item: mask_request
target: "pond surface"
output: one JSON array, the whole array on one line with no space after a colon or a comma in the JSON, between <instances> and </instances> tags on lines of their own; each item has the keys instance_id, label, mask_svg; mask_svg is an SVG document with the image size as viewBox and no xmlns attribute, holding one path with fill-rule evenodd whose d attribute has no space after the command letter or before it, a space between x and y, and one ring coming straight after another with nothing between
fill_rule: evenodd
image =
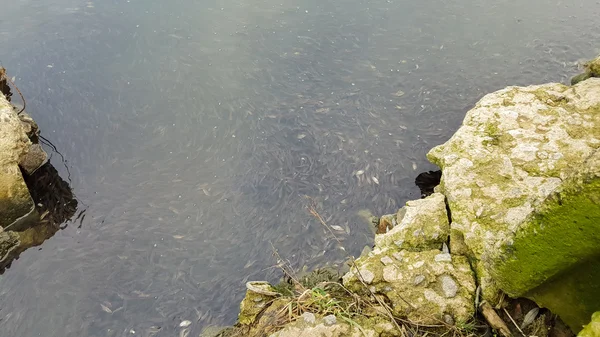
<instances>
[{"instance_id":1,"label":"pond surface","mask_svg":"<svg viewBox=\"0 0 600 337\"><path fill-rule=\"evenodd\" d=\"M0 278L0 336L177 336L181 320L192 320L190 336L197 336L204 326L234 323L246 280L277 281L281 275L273 249L296 269L341 263L347 254L357 255L374 235L364 217L365 209L375 214L390 213L420 193L413 183L417 173L434 168L424 159L427 150L451 137L467 111L483 94L505 87L553 81L567 83L580 58L591 58L600 51L600 3L596 0L562 1L498 1L454 0L429 2L400 0L175 0L43 1L22 0L3 3L0 13L0 59L27 98L27 109L68 162L64 166L56 153L51 160L65 178L69 173L83 216L36 249L25 251ZM341 245L305 208L313 203L328 224L338 226Z\"/></svg>"}]
</instances>

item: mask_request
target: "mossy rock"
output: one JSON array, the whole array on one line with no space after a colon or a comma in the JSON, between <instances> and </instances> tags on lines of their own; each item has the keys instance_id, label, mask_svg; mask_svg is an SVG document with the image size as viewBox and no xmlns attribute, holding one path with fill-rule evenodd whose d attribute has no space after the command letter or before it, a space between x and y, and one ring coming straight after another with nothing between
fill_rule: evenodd
<instances>
[{"instance_id":1,"label":"mossy rock","mask_svg":"<svg viewBox=\"0 0 600 337\"><path fill-rule=\"evenodd\" d=\"M17 233L10 231L6 232L0 232L0 266L9 258L12 252L18 249L20 243L19 236Z\"/></svg>"},{"instance_id":2,"label":"mossy rock","mask_svg":"<svg viewBox=\"0 0 600 337\"><path fill-rule=\"evenodd\" d=\"M502 291L513 297L528 296L560 315L576 332L593 311L592 304L600 302L596 275L585 268L599 270L600 244L600 163L598 159L600 146L600 79L592 78L572 87L556 84L525 87L510 87L485 96L466 116L462 126L448 142L431 150L427 158L441 167L443 173L440 190L446 196L452 217L452 237L465 238L461 251L471 259L482 287L484 299L494 303L499 299ZM574 282L578 285L568 291L571 300L560 305L552 300L561 297Z\"/></svg>"},{"instance_id":3,"label":"mossy rock","mask_svg":"<svg viewBox=\"0 0 600 337\"><path fill-rule=\"evenodd\" d=\"M593 313L591 321L582 329L578 335L578 337L600 337L600 311Z\"/></svg>"},{"instance_id":4,"label":"mossy rock","mask_svg":"<svg viewBox=\"0 0 600 337\"><path fill-rule=\"evenodd\" d=\"M240 312L238 316L238 323L244 325L249 325L254 324L261 313L270 306L278 295L275 288L266 282L260 281L255 282L247 282L247 289L245 297L240 304Z\"/></svg>"},{"instance_id":5,"label":"mossy rock","mask_svg":"<svg viewBox=\"0 0 600 337\"><path fill-rule=\"evenodd\" d=\"M584 72L575 76L571 80L571 85L575 85L590 78L595 77L600 77L600 56L595 59L588 62L584 65Z\"/></svg>"},{"instance_id":6,"label":"mossy rock","mask_svg":"<svg viewBox=\"0 0 600 337\"><path fill-rule=\"evenodd\" d=\"M354 268L343 277L344 286L354 292L368 296L372 293L383 296L389 300L394 315L405 318L415 323L422 324L435 324L444 319L447 314L457 321L466 321L473 317L476 285L474 276L467 258L462 256L454 256L439 250L431 250L416 252L391 248L382 250L377 248L367 256L355 261L358 269Z\"/></svg>"},{"instance_id":7,"label":"mossy rock","mask_svg":"<svg viewBox=\"0 0 600 337\"><path fill-rule=\"evenodd\" d=\"M450 230L444 195L439 193L435 193L423 199L408 201L405 206L398 211L395 217L393 228L388 232L382 235L376 235L375 242L376 247L382 248L390 246L405 250L416 251L435 249L441 249L443 243L447 242ZM382 219L386 219L385 215Z\"/></svg>"},{"instance_id":8,"label":"mossy rock","mask_svg":"<svg viewBox=\"0 0 600 337\"><path fill-rule=\"evenodd\" d=\"M579 83L592 77L593 77L591 73L586 71L586 72L579 74L571 78L571 85L575 85Z\"/></svg>"},{"instance_id":9,"label":"mossy rock","mask_svg":"<svg viewBox=\"0 0 600 337\"><path fill-rule=\"evenodd\" d=\"M5 97L0 92L0 228L20 231L27 228L30 223L29 215L35 212L35 207L18 165L28 152L31 144L19 117Z\"/></svg>"}]
</instances>

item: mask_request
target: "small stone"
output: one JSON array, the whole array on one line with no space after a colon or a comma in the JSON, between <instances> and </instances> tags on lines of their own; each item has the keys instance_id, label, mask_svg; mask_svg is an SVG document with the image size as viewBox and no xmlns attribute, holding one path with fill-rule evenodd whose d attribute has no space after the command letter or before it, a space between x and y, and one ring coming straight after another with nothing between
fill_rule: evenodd
<instances>
[{"instance_id":1,"label":"small stone","mask_svg":"<svg viewBox=\"0 0 600 337\"><path fill-rule=\"evenodd\" d=\"M452 258L450 254L446 253L442 253L435 256L435 261L438 262L451 262L452 260Z\"/></svg>"},{"instance_id":2,"label":"small stone","mask_svg":"<svg viewBox=\"0 0 600 337\"><path fill-rule=\"evenodd\" d=\"M419 261L413 264L413 266L414 268L418 268L422 267L425 263L424 261Z\"/></svg>"},{"instance_id":3,"label":"small stone","mask_svg":"<svg viewBox=\"0 0 600 337\"><path fill-rule=\"evenodd\" d=\"M424 236L425 234L423 230L422 229L418 229L413 232L413 236L416 237Z\"/></svg>"},{"instance_id":4,"label":"small stone","mask_svg":"<svg viewBox=\"0 0 600 337\"><path fill-rule=\"evenodd\" d=\"M35 136L39 134L39 128L38 126L32 118L24 111L22 111L18 116L20 120L27 135L30 139Z\"/></svg>"},{"instance_id":5,"label":"small stone","mask_svg":"<svg viewBox=\"0 0 600 337\"><path fill-rule=\"evenodd\" d=\"M328 315L323 318L324 323L326 326L330 326L336 324L337 322L336 316L334 315Z\"/></svg>"},{"instance_id":6,"label":"small stone","mask_svg":"<svg viewBox=\"0 0 600 337\"><path fill-rule=\"evenodd\" d=\"M35 171L46 163L48 159L48 157L46 153L43 149L40 144L32 144L27 154L23 156L19 164L22 169L29 175L33 174Z\"/></svg>"},{"instance_id":7,"label":"small stone","mask_svg":"<svg viewBox=\"0 0 600 337\"><path fill-rule=\"evenodd\" d=\"M362 277L362 280L367 284L371 284L373 281L375 277L374 273L366 269L361 269L360 271L360 275L358 275L359 279Z\"/></svg>"},{"instance_id":8,"label":"small stone","mask_svg":"<svg viewBox=\"0 0 600 337\"><path fill-rule=\"evenodd\" d=\"M455 297L458 291L458 286L454 279L450 276L446 275L441 276L442 289L444 293L444 294L447 298L451 298Z\"/></svg>"},{"instance_id":9,"label":"small stone","mask_svg":"<svg viewBox=\"0 0 600 337\"><path fill-rule=\"evenodd\" d=\"M445 314L444 317L444 322L449 325L453 326L455 323L455 322L452 316L448 314Z\"/></svg>"},{"instance_id":10,"label":"small stone","mask_svg":"<svg viewBox=\"0 0 600 337\"><path fill-rule=\"evenodd\" d=\"M179 325L179 327L180 327L184 328L189 326L191 325L191 321L187 320L182 321Z\"/></svg>"},{"instance_id":11,"label":"small stone","mask_svg":"<svg viewBox=\"0 0 600 337\"><path fill-rule=\"evenodd\" d=\"M313 324L316 322L316 318L314 314L309 312L306 312L302 314L302 317L306 323Z\"/></svg>"},{"instance_id":12,"label":"small stone","mask_svg":"<svg viewBox=\"0 0 600 337\"><path fill-rule=\"evenodd\" d=\"M403 255L401 253L397 252L396 252L391 255L397 260L401 262L403 259Z\"/></svg>"},{"instance_id":13,"label":"small stone","mask_svg":"<svg viewBox=\"0 0 600 337\"><path fill-rule=\"evenodd\" d=\"M400 248L402 248L402 246L404 242L404 240L396 240L398 241L394 241L394 244Z\"/></svg>"},{"instance_id":14,"label":"small stone","mask_svg":"<svg viewBox=\"0 0 600 337\"><path fill-rule=\"evenodd\" d=\"M388 265L393 264L394 262L392 258L388 256L385 256L380 259L380 260L383 264L387 266Z\"/></svg>"},{"instance_id":15,"label":"small stone","mask_svg":"<svg viewBox=\"0 0 600 337\"><path fill-rule=\"evenodd\" d=\"M424 280L425 282L425 276L423 275L417 275L414 279L414 285L418 285L422 283Z\"/></svg>"},{"instance_id":16,"label":"small stone","mask_svg":"<svg viewBox=\"0 0 600 337\"><path fill-rule=\"evenodd\" d=\"M383 268L383 279L387 282L393 282L398 280L398 271L396 267L392 265L391 266L387 266Z\"/></svg>"}]
</instances>

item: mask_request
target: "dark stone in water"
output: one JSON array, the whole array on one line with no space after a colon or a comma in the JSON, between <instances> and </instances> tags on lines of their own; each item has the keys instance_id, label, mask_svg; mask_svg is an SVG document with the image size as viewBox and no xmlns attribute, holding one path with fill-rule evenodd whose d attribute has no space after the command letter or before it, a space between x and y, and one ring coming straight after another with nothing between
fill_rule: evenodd
<instances>
[{"instance_id":1,"label":"dark stone in water","mask_svg":"<svg viewBox=\"0 0 600 337\"><path fill-rule=\"evenodd\" d=\"M433 171L423 172L418 175L415 180L415 183L419 188L421 192L421 198L424 198L432 194L433 194L435 186L439 185L441 179L442 171L438 170L439 171Z\"/></svg>"}]
</instances>

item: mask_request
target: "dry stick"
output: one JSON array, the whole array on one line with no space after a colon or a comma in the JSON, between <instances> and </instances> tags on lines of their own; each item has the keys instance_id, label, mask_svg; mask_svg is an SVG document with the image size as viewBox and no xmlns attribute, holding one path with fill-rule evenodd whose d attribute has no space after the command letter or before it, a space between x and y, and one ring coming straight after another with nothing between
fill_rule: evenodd
<instances>
[{"instance_id":1,"label":"dry stick","mask_svg":"<svg viewBox=\"0 0 600 337\"><path fill-rule=\"evenodd\" d=\"M3 77L9 81L16 90L20 96L23 102L23 106L21 110L16 114L18 115L20 114L25 110L26 106L26 102L23 95L19 89L9 76L8 75L7 76L5 71L3 71L2 74Z\"/></svg>"},{"instance_id":2,"label":"dry stick","mask_svg":"<svg viewBox=\"0 0 600 337\"><path fill-rule=\"evenodd\" d=\"M386 313L391 320L399 331L402 331L399 325L393 316L393 315L389 309L371 290L364 281L364 279L353 258L351 258L352 265L356 270L358 274L358 279L369 292L372 297L383 307L385 308ZM342 245L341 241L337 238L333 232L325 222L319 213L315 209L313 205L308 207L310 213L317 218L322 225L327 228L337 242Z\"/></svg>"},{"instance_id":3,"label":"dry stick","mask_svg":"<svg viewBox=\"0 0 600 337\"><path fill-rule=\"evenodd\" d=\"M271 241L270 243L272 248L273 253L277 259L277 260L282 262L283 264L284 262L283 266L279 266L284 273L298 285L304 289L305 289L303 285L301 284L299 280L296 279L293 275L294 272L292 267L290 266L289 268L291 271L286 270L286 265L284 261L278 253L276 249L273 245Z\"/></svg>"},{"instance_id":4,"label":"dry stick","mask_svg":"<svg viewBox=\"0 0 600 337\"><path fill-rule=\"evenodd\" d=\"M493 328L499 331L502 336L507 337L512 337L512 334L509 329L505 323L498 315L491 305L485 301L480 304L481 311L483 315L490 325Z\"/></svg>"},{"instance_id":5,"label":"dry stick","mask_svg":"<svg viewBox=\"0 0 600 337\"><path fill-rule=\"evenodd\" d=\"M521 334L523 337L527 337L526 336L522 330L517 324L505 308L503 309L506 314L517 329Z\"/></svg>"}]
</instances>

